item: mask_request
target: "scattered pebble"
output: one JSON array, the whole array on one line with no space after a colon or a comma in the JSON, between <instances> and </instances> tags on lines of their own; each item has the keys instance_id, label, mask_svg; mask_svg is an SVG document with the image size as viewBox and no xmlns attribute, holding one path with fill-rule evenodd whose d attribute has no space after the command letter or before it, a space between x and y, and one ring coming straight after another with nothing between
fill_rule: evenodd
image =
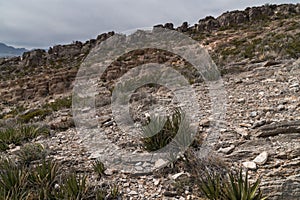
<instances>
[{"instance_id":1,"label":"scattered pebble","mask_svg":"<svg viewBox=\"0 0 300 200\"><path fill-rule=\"evenodd\" d=\"M251 161L246 161L248 162L243 162L243 166L248 169L253 170L255 170L257 168L256 163Z\"/></svg>"},{"instance_id":2,"label":"scattered pebble","mask_svg":"<svg viewBox=\"0 0 300 200\"><path fill-rule=\"evenodd\" d=\"M265 151L263 152L256 157L253 161L254 162L259 165L262 165L266 163L268 158L268 153Z\"/></svg>"}]
</instances>

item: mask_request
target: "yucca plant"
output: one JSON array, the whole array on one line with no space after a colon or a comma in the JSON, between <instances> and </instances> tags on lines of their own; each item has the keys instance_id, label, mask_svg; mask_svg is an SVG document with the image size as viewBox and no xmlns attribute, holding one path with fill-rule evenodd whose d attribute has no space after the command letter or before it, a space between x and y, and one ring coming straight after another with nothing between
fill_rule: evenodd
<instances>
[{"instance_id":1,"label":"yucca plant","mask_svg":"<svg viewBox=\"0 0 300 200\"><path fill-rule=\"evenodd\" d=\"M260 179L258 179L252 184L251 185L248 179L248 171L246 171L245 179L244 177L243 179L242 168L237 176L232 173L229 173L229 180L225 185L223 189L223 194L224 198L232 200L263 200L267 198L268 197L263 197L262 193L260 190L259 185L260 183Z\"/></svg>"},{"instance_id":2,"label":"yucca plant","mask_svg":"<svg viewBox=\"0 0 300 200\"><path fill-rule=\"evenodd\" d=\"M0 131L0 150L2 151L6 151L4 150L8 149L8 145L12 143L16 144L20 144L23 138L18 128L8 127L8 128L1 130Z\"/></svg>"},{"instance_id":3,"label":"yucca plant","mask_svg":"<svg viewBox=\"0 0 300 200\"><path fill-rule=\"evenodd\" d=\"M28 166L32 161L45 159L46 155L46 151L42 145L38 143L28 143L30 144L26 144L19 150L21 151L17 152L17 156L18 156L21 163Z\"/></svg>"},{"instance_id":4,"label":"yucca plant","mask_svg":"<svg viewBox=\"0 0 300 200\"><path fill-rule=\"evenodd\" d=\"M50 110L56 111L60 110L64 108L70 108L72 105L72 98L70 97L63 97L65 98L57 99L53 102L45 104L43 107L43 108L48 109L52 109Z\"/></svg>"},{"instance_id":5,"label":"yucca plant","mask_svg":"<svg viewBox=\"0 0 300 200\"><path fill-rule=\"evenodd\" d=\"M64 199L74 200L78 200L85 199L88 194L89 186L88 188L87 181L87 177L86 175L80 176L77 179L76 174L71 173L73 174L70 174L66 180L66 181L63 186L61 192Z\"/></svg>"},{"instance_id":6,"label":"yucca plant","mask_svg":"<svg viewBox=\"0 0 300 200\"><path fill-rule=\"evenodd\" d=\"M208 199L213 200L219 200L221 196L221 189L222 187L220 179L220 175L213 172L211 175L207 170L206 173L206 180L205 180L201 177L202 184L200 186L201 191L203 192Z\"/></svg>"},{"instance_id":7,"label":"yucca plant","mask_svg":"<svg viewBox=\"0 0 300 200\"><path fill-rule=\"evenodd\" d=\"M111 186L110 193L110 198L113 199L117 199L119 197L120 193L118 186L114 184L114 185Z\"/></svg>"},{"instance_id":8,"label":"yucca plant","mask_svg":"<svg viewBox=\"0 0 300 200\"><path fill-rule=\"evenodd\" d=\"M206 172L205 178L201 178L201 182L200 189L208 199L213 200L263 200L268 197L263 197L263 195L259 188L260 180L261 179L257 179L252 185L248 179L248 171L246 171L245 178L243 176L242 169L240 169L239 173L235 174L231 172L229 173L227 179L222 179L220 175L213 173Z\"/></svg>"},{"instance_id":9,"label":"yucca plant","mask_svg":"<svg viewBox=\"0 0 300 200\"><path fill-rule=\"evenodd\" d=\"M18 166L10 160L2 160L0 166L0 199L11 199L15 200L26 199L26 198L29 194L28 190L27 189L27 181L28 174L24 169L24 168Z\"/></svg>"},{"instance_id":10,"label":"yucca plant","mask_svg":"<svg viewBox=\"0 0 300 200\"><path fill-rule=\"evenodd\" d=\"M173 112L172 116L164 117L157 116L153 117L148 125L142 128L143 136L145 136L141 139L142 141L144 146L142 147L148 151L155 151L160 149L164 147L171 142L174 137L177 133L181 122L182 114L180 109L174 109L174 114Z\"/></svg>"},{"instance_id":11,"label":"yucca plant","mask_svg":"<svg viewBox=\"0 0 300 200\"><path fill-rule=\"evenodd\" d=\"M35 138L40 135L49 135L50 131L50 130L44 127L33 126L29 126L25 125L24 126L20 126L20 134L24 137L22 138L29 140L27 139L31 139Z\"/></svg>"},{"instance_id":12,"label":"yucca plant","mask_svg":"<svg viewBox=\"0 0 300 200\"><path fill-rule=\"evenodd\" d=\"M39 199L53 199L53 198L56 194L55 188L54 187L57 180L59 168L57 164L58 163L56 163L52 161L47 161L43 160L42 164L36 167L32 168L32 173L29 175L28 180L29 183L31 188L33 188L34 197L35 196Z\"/></svg>"},{"instance_id":13,"label":"yucca plant","mask_svg":"<svg viewBox=\"0 0 300 200\"><path fill-rule=\"evenodd\" d=\"M29 141L31 139L35 138L40 135L47 135L50 133L48 128L42 127L41 129L41 127L29 125L18 125L15 127L9 127L2 130L0 130L0 151L4 151L8 149L8 145L11 144L20 145L21 143L25 141Z\"/></svg>"},{"instance_id":14,"label":"yucca plant","mask_svg":"<svg viewBox=\"0 0 300 200\"><path fill-rule=\"evenodd\" d=\"M99 178L100 178L104 175L106 174L104 173L106 169L104 165L100 160L97 160L92 163L94 171L98 174Z\"/></svg>"},{"instance_id":15,"label":"yucca plant","mask_svg":"<svg viewBox=\"0 0 300 200\"><path fill-rule=\"evenodd\" d=\"M99 188L95 191L95 194L96 200L104 200L105 199L107 195L107 191L103 189Z\"/></svg>"}]
</instances>

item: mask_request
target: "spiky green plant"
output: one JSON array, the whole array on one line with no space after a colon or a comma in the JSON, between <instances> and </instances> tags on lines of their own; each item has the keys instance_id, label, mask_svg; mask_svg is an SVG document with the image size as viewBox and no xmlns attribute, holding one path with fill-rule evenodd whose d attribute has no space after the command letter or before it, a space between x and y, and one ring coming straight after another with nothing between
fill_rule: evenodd
<instances>
[{"instance_id":1,"label":"spiky green plant","mask_svg":"<svg viewBox=\"0 0 300 200\"><path fill-rule=\"evenodd\" d=\"M37 137L41 135L48 135L50 134L50 130L48 128L44 127L40 127L32 125L23 125L18 127L21 137L22 140L25 141L29 141L29 140Z\"/></svg>"},{"instance_id":2,"label":"spiky green plant","mask_svg":"<svg viewBox=\"0 0 300 200\"><path fill-rule=\"evenodd\" d=\"M27 144L26 144L21 148L19 152L17 152L17 156L18 156L21 163L28 166L32 161L45 159L46 155L46 151L42 145L38 143L29 143Z\"/></svg>"},{"instance_id":3,"label":"spiky green plant","mask_svg":"<svg viewBox=\"0 0 300 200\"><path fill-rule=\"evenodd\" d=\"M48 115L52 112L51 111L46 109L36 109L32 110L27 113L19 115L18 118L21 122L26 123L33 121L35 121L43 119Z\"/></svg>"},{"instance_id":4,"label":"spiky green plant","mask_svg":"<svg viewBox=\"0 0 300 200\"><path fill-rule=\"evenodd\" d=\"M0 164L0 199L10 199L14 200L25 199L29 194L28 190L27 189L27 181L28 174L24 169L24 168L18 166L10 160L5 159L7 160L2 160Z\"/></svg>"},{"instance_id":5,"label":"spiky green plant","mask_svg":"<svg viewBox=\"0 0 300 200\"><path fill-rule=\"evenodd\" d=\"M53 102L45 104L43 107L43 108L48 109L52 109L50 110L56 111L60 110L64 108L70 108L72 105L72 98L68 96L69 97L60 98L62 99L57 99Z\"/></svg>"},{"instance_id":6,"label":"spiky green plant","mask_svg":"<svg viewBox=\"0 0 300 200\"><path fill-rule=\"evenodd\" d=\"M220 175L219 175L215 173L210 174L207 170L206 173L206 177L205 175L206 181L205 179L201 177L202 184L200 186L201 191L203 192L208 199L213 200L219 200L221 195L221 190L222 186L220 180Z\"/></svg>"},{"instance_id":7,"label":"spiky green plant","mask_svg":"<svg viewBox=\"0 0 300 200\"><path fill-rule=\"evenodd\" d=\"M42 164L37 166L31 170L32 172L28 177L28 181L30 186L33 190L34 196L35 196L39 199L52 199L56 196L55 185L55 183L59 180L57 180L59 168L57 164L58 163L56 163L52 161L47 161L43 160Z\"/></svg>"},{"instance_id":8,"label":"spiky green plant","mask_svg":"<svg viewBox=\"0 0 300 200\"><path fill-rule=\"evenodd\" d=\"M106 198L107 192L104 190L100 188L96 190L95 195L97 200L104 200Z\"/></svg>"},{"instance_id":9,"label":"spiky green plant","mask_svg":"<svg viewBox=\"0 0 300 200\"><path fill-rule=\"evenodd\" d=\"M4 129L0 130L0 151L4 151L8 149L9 144L12 144L19 145L23 142L28 141L31 139L35 138L40 135L47 135L50 133L49 129L45 128L46 127L41 127L30 125L18 125L15 127L8 127Z\"/></svg>"},{"instance_id":10,"label":"spiky green plant","mask_svg":"<svg viewBox=\"0 0 300 200\"><path fill-rule=\"evenodd\" d=\"M229 180L225 185L224 189L223 190L224 197L228 199L239 200L263 200L267 198L268 197L263 197L263 195L259 187L260 181L260 179L258 179L252 184L251 185L248 179L248 171L246 171L245 179L244 177L243 179L242 168L237 176L232 173L229 173Z\"/></svg>"},{"instance_id":11,"label":"spiky green plant","mask_svg":"<svg viewBox=\"0 0 300 200\"><path fill-rule=\"evenodd\" d=\"M0 150L2 151L6 151L4 150L8 149L8 145L12 143L17 144L19 144L22 139L22 138L19 131L17 129L10 127L7 128L2 130L0 130Z\"/></svg>"},{"instance_id":12,"label":"spiky green plant","mask_svg":"<svg viewBox=\"0 0 300 200\"><path fill-rule=\"evenodd\" d=\"M180 109L174 109L174 114L173 112L172 116L164 117L157 116L153 117L148 125L142 128L143 136L142 141L144 146L142 147L148 151L155 151L164 147L173 139L179 129L180 124L182 119L182 114Z\"/></svg>"},{"instance_id":13,"label":"spiky green plant","mask_svg":"<svg viewBox=\"0 0 300 200\"><path fill-rule=\"evenodd\" d=\"M110 191L110 198L115 199L119 197L120 196L120 192L118 186L115 184L111 186Z\"/></svg>"},{"instance_id":14,"label":"spiky green plant","mask_svg":"<svg viewBox=\"0 0 300 200\"><path fill-rule=\"evenodd\" d=\"M241 168L238 174L231 173L233 172L228 173L227 179L221 179L220 175L213 173L211 174L207 172L205 178L201 178L201 182L200 189L208 199L213 200L223 199L226 200L263 200L268 197L264 197L259 187L260 179L257 179L254 183L250 183L248 179L248 171L246 171L245 178L243 176L242 170Z\"/></svg>"},{"instance_id":15,"label":"spiky green plant","mask_svg":"<svg viewBox=\"0 0 300 200\"><path fill-rule=\"evenodd\" d=\"M63 186L61 191L63 196L64 196L64 199L77 200L85 199L88 193L89 187L87 184L87 177L86 175L80 176L77 178L76 174L70 174L66 180L66 181Z\"/></svg>"},{"instance_id":16,"label":"spiky green plant","mask_svg":"<svg viewBox=\"0 0 300 200\"><path fill-rule=\"evenodd\" d=\"M104 173L106 169L104 165L100 160L97 160L92 163L94 171L97 173L100 178L104 175L106 174Z\"/></svg>"},{"instance_id":17,"label":"spiky green plant","mask_svg":"<svg viewBox=\"0 0 300 200\"><path fill-rule=\"evenodd\" d=\"M104 188L97 186L92 186L88 184L87 177L86 175L79 175L73 172L66 176L61 173L62 171L56 162L43 160L35 165L26 166L21 163L15 163L7 159L0 159L0 200L17 200L40 199L67 199L71 200L92 199L99 199L99 200L120 198L120 193L116 185L111 185L110 188Z\"/></svg>"}]
</instances>

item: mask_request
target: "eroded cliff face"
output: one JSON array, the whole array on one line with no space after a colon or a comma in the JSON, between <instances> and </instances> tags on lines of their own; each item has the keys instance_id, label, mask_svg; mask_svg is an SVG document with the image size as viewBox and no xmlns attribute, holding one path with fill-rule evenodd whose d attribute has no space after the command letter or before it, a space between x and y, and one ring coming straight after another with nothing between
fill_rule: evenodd
<instances>
[{"instance_id":1,"label":"eroded cliff face","mask_svg":"<svg viewBox=\"0 0 300 200\"><path fill-rule=\"evenodd\" d=\"M162 27L175 30L186 33L194 39L199 41L203 46L209 50L214 60L219 66L220 70L224 70L230 64L234 62L254 62L299 57L299 31L299 13L300 8L299 4L294 5L290 4L283 5L268 5L260 7L247 8L245 11L237 11L227 12L216 18L210 17L199 20L199 23L193 26L189 26L187 22L175 29L172 23L167 23L164 25L157 25L154 27ZM76 74L78 68L93 47L114 34L114 32L100 34L96 39L90 40L84 43L78 41L68 45L58 45L50 47L48 51L39 49L24 53L21 57L0 60L0 66L1 72L0 77L1 81L0 88L0 93L4 101L10 101L15 102L21 100L43 97L55 94L60 94L71 90L71 86ZM167 61L164 55L157 55L153 60L161 63ZM111 74L121 68L119 62L112 70ZM149 51L149 55L153 55L153 51Z\"/></svg>"},{"instance_id":2,"label":"eroded cliff face","mask_svg":"<svg viewBox=\"0 0 300 200\"><path fill-rule=\"evenodd\" d=\"M2 59L1 64L1 84L0 84L2 100L11 103L16 103L20 101L29 101L60 94L69 93L72 89L72 84L75 79L79 66L92 48L96 45L114 34L113 31L109 33L101 34L95 39L90 40L84 43L78 42L74 42L73 44L65 45L59 45L52 47L47 51L39 49L24 53L21 57L17 57L9 59Z\"/></svg>"},{"instance_id":3,"label":"eroded cliff face","mask_svg":"<svg viewBox=\"0 0 300 200\"><path fill-rule=\"evenodd\" d=\"M209 52L219 68L227 94L226 117L222 123L220 138L213 152L223 159L228 166L236 168L241 166L250 170L251 178L262 176L262 189L270 195L270 199L299 199L300 169L300 94L300 60L300 5L285 4L248 8L243 11L227 12L216 18L210 17L199 20L198 24L190 26L186 22L176 28L170 23L155 26L179 31L190 36L201 43ZM2 128L18 121L45 125L53 131L50 136L33 139L49 148L50 157L64 164L66 171L71 165L81 171L91 173L89 169L92 161L105 151L92 152L83 144L79 134L75 130L71 111L71 94L78 69L93 47L115 34L110 31L84 43L78 41L68 45L59 45L52 47L47 51L39 49L24 53L21 57L0 60L0 97L0 124ZM210 115L211 103L206 85L198 72L185 60L169 52L153 49L143 49L130 52L111 63L101 78L100 88L96 98L98 125L111 141L120 147L136 152L144 151L138 146L141 142L119 130L110 109L112 90L116 81L129 70L146 63L158 63L172 66L187 78L197 92L197 97L204 117L199 122L199 136L209 134L209 124L215 122ZM141 176L131 175L108 167L106 181L117 182L124 190L124 197L155 198L195 199L198 194L191 186L179 191L174 185L174 180L162 173ZM148 111L152 104L160 103L167 106L173 94L164 87L154 89L148 86L135 91L131 100L131 114L136 121L141 121L144 113ZM19 146L11 145L3 154L13 157ZM92 177L90 181L100 185L98 178ZM91 108L86 108L85 114L90 114ZM190 169L179 168L185 172ZM138 186L143 184L143 190ZM141 169L144 165L138 165Z\"/></svg>"}]
</instances>

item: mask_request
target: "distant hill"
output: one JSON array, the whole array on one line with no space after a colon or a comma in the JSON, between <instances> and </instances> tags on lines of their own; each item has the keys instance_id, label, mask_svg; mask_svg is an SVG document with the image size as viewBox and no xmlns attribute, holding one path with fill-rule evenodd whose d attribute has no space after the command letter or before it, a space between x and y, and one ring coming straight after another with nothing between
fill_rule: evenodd
<instances>
[{"instance_id":1,"label":"distant hill","mask_svg":"<svg viewBox=\"0 0 300 200\"><path fill-rule=\"evenodd\" d=\"M6 44L2 43L0 43L0 57L8 57L19 56L23 54L24 52L28 51L27 49L23 48L15 48L11 46L7 46Z\"/></svg>"}]
</instances>

